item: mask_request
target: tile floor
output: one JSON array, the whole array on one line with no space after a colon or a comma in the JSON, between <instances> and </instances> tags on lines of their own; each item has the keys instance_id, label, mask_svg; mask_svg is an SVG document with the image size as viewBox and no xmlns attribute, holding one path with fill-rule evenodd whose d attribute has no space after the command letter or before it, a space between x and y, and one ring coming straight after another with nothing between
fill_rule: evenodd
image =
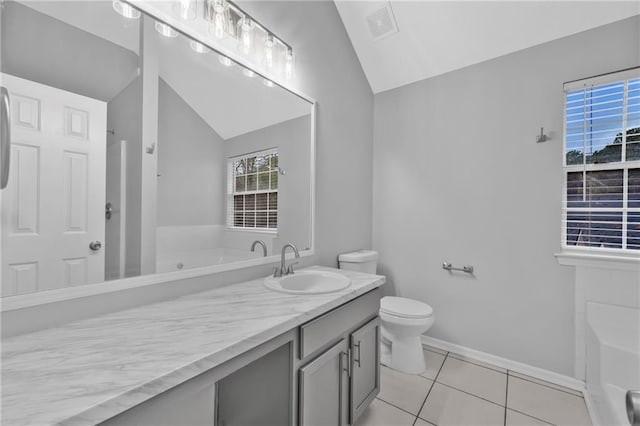
<instances>
[{"instance_id":1,"label":"tile floor","mask_svg":"<svg viewBox=\"0 0 640 426\"><path fill-rule=\"evenodd\" d=\"M355 426L454 426L490 425L521 426L538 425L587 426L591 424L582 393L456 354L425 346L424 352L428 370L420 375L405 374L381 366L381 387L379 395L357 422Z\"/></svg>"}]
</instances>

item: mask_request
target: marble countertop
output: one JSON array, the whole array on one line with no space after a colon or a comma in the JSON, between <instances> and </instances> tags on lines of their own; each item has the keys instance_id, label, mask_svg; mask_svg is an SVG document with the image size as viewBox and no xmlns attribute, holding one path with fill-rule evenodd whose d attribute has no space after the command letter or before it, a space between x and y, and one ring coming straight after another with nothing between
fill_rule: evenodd
<instances>
[{"instance_id":1,"label":"marble countertop","mask_svg":"<svg viewBox=\"0 0 640 426\"><path fill-rule=\"evenodd\" d=\"M143 306L69 323L62 326L13 337L2 341L1 392L2 425L95 424L110 418L210 369L215 367L311 319L383 284L385 277L321 267L308 268L328 270L345 274L351 278L351 286L337 293L301 296L274 292L265 288L261 279L225 286L163 302Z\"/></svg>"}]
</instances>

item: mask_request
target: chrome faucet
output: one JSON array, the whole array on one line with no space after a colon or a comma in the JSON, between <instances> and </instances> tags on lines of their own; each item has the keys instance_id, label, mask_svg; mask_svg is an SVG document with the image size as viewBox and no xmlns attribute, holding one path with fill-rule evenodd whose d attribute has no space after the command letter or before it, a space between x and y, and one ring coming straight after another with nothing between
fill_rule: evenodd
<instances>
[{"instance_id":1,"label":"chrome faucet","mask_svg":"<svg viewBox=\"0 0 640 426\"><path fill-rule=\"evenodd\" d=\"M285 257L287 248L292 248L295 254L295 258L299 260L299 252L295 245L291 243L289 243L282 247L281 256L281 264L279 268L276 266L273 277L278 277L285 276L290 274L294 274L293 266L299 262L293 262L287 267L285 263Z\"/></svg>"},{"instance_id":2,"label":"chrome faucet","mask_svg":"<svg viewBox=\"0 0 640 426\"><path fill-rule=\"evenodd\" d=\"M267 250L266 245L263 241L259 240L255 240L252 244L251 247L251 251L254 252L256 247L258 244L262 246L263 252L263 256L266 257L267 255Z\"/></svg>"}]
</instances>

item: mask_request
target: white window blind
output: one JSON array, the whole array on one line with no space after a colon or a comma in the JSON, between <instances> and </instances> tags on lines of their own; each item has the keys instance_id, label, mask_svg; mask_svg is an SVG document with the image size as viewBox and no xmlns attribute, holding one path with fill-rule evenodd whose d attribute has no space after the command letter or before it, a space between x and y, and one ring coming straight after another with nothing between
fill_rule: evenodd
<instances>
[{"instance_id":1,"label":"white window blind","mask_svg":"<svg viewBox=\"0 0 640 426\"><path fill-rule=\"evenodd\" d=\"M278 164L279 158L276 148L263 151L256 152L236 157L230 158L228 162L228 190L227 213L227 227L237 229L272 231L277 231L278 223Z\"/></svg>"},{"instance_id":2,"label":"white window blind","mask_svg":"<svg viewBox=\"0 0 640 426\"><path fill-rule=\"evenodd\" d=\"M640 68L570 83L565 86L564 163L565 175L563 210L563 247L593 250L604 250L627 251L640 250Z\"/></svg>"}]
</instances>

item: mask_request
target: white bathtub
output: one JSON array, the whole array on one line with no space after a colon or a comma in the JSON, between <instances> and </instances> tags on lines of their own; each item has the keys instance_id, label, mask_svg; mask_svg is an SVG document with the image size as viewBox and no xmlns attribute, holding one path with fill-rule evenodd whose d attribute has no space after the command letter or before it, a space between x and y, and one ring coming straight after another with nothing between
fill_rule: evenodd
<instances>
[{"instance_id":1,"label":"white bathtub","mask_svg":"<svg viewBox=\"0 0 640 426\"><path fill-rule=\"evenodd\" d=\"M597 422L602 425L628 425L625 404L625 394L628 389L640 390L640 309L596 303L587 303L587 328L586 332L587 356L586 388L588 397Z\"/></svg>"},{"instance_id":2,"label":"white bathtub","mask_svg":"<svg viewBox=\"0 0 640 426\"><path fill-rule=\"evenodd\" d=\"M197 250L157 253L156 273L176 271L179 270L235 262L262 257L262 250L252 252L248 250L243 250L228 248L211 248Z\"/></svg>"}]
</instances>

